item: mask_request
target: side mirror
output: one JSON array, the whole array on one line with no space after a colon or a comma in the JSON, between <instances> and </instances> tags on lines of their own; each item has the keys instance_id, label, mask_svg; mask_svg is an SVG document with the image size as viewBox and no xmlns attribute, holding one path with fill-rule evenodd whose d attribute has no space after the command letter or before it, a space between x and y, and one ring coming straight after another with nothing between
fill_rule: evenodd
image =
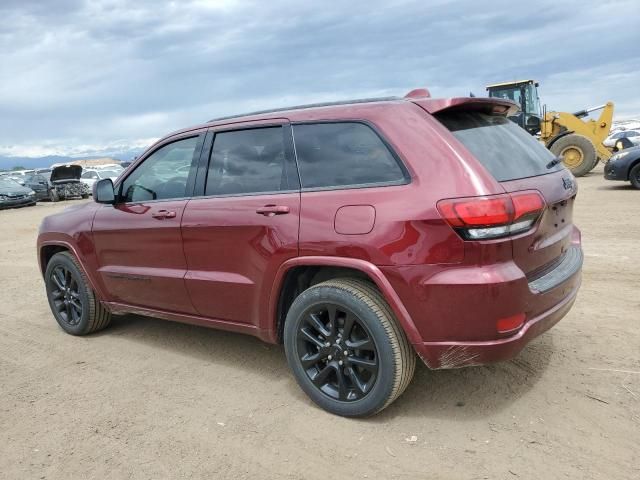
<instances>
[{"instance_id":1,"label":"side mirror","mask_svg":"<svg viewBox=\"0 0 640 480\"><path fill-rule=\"evenodd\" d=\"M107 178L98 181L93 184L93 198L95 202L105 204L115 204L115 195L113 183L111 179Z\"/></svg>"}]
</instances>

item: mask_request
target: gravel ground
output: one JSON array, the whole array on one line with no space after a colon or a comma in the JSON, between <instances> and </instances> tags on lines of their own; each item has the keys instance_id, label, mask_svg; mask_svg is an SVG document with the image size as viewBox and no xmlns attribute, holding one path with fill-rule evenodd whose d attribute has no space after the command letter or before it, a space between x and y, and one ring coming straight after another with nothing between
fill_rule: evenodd
<instances>
[{"instance_id":1,"label":"gravel ground","mask_svg":"<svg viewBox=\"0 0 640 480\"><path fill-rule=\"evenodd\" d=\"M49 311L35 257L35 240L40 219L72 203L44 204L25 209L1 211L0 264L0 479L304 478L325 479L328 473L341 478L502 479L521 478L640 479L640 280L637 257L640 234L640 193L626 184L604 181L599 166L591 175L581 178L575 221L583 231L585 258L583 286L572 312L554 328L530 344L517 359L507 363L449 371L431 371L419 364L412 384L401 398L378 416L364 420L349 420L329 415L313 405L299 389L288 370L283 349L246 336L134 316L117 319L109 330L79 339L62 333Z\"/></svg>"}]
</instances>

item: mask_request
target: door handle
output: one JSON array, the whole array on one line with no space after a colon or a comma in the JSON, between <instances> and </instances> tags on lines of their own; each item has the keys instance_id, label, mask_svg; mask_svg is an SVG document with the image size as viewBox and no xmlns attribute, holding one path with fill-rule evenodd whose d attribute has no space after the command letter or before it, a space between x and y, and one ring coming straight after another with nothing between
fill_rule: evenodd
<instances>
[{"instance_id":1,"label":"door handle","mask_svg":"<svg viewBox=\"0 0 640 480\"><path fill-rule=\"evenodd\" d=\"M290 213L290 208L287 206L275 205L269 204L271 205L266 205L257 209L256 213L266 216L271 217L277 215L281 215Z\"/></svg>"},{"instance_id":2,"label":"door handle","mask_svg":"<svg viewBox=\"0 0 640 480\"><path fill-rule=\"evenodd\" d=\"M163 210L165 209L161 210L157 210L159 211L151 213L152 218L158 219L175 218L176 216L176 212L174 211Z\"/></svg>"}]
</instances>

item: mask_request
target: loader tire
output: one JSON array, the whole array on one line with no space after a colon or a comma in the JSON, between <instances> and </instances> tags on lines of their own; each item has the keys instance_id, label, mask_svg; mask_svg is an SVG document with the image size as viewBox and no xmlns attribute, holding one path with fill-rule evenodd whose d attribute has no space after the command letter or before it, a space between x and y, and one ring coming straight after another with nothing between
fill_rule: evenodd
<instances>
[{"instance_id":1,"label":"loader tire","mask_svg":"<svg viewBox=\"0 0 640 480\"><path fill-rule=\"evenodd\" d=\"M551 152L562 158L565 166L577 177L583 176L594 168L597 163L597 157L595 147L589 138L578 134L569 134L558 139L550 148Z\"/></svg>"}]
</instances>

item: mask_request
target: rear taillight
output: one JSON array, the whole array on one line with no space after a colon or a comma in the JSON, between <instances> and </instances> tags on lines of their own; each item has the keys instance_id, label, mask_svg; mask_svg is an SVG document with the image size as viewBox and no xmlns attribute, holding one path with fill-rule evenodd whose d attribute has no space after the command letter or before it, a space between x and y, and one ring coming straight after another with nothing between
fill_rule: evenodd
<instances>
[{"instance_id":1,"label":"rear taillight","mask_svg":"<svg viewBox=\"0 0 640 480\"><path fill-rule=\"evenodd\" d=\"M478 197L440 200L436 206L444 219L466 240L478 240L498 238L516 234L530 229L541 215L545 207L544 198L536 191L525 191L506 194Z\"/></svg>"}]
</instances>

